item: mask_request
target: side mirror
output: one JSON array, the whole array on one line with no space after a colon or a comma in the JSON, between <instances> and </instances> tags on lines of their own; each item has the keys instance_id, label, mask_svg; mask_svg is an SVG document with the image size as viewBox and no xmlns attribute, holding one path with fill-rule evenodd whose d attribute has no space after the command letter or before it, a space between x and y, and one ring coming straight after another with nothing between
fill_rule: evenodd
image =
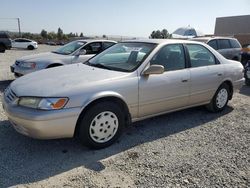
<instances>
[{"instance_id":1,"label":"side mirror","mask_svg":"<svg viewBox=\"0 0 250 188\"><path fill-rule=\"evenodd\" d=\"M84 55L88 52L84 49L80 49L82 50L77 51L75 55L75 56Z\"/></svg>"},{"instance_id":2,"label":"side mirror","mask_svg":"<svg viewBox=\"0 0 250 188\"><path fill-rule=\"evenodd\" d=\"M158 74L162 74L164 71L164 67L161 65L152 65L149 67L145 70L144 69L143 75Z\"/></svg>"}]
</instances>

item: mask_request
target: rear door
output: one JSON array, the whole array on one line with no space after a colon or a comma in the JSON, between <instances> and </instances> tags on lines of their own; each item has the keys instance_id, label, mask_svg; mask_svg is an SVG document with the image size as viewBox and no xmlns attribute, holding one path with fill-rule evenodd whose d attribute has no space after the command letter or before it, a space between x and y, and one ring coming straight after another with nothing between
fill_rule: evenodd
<instances>
[{"instance_id":1,"label":"rear door","mask_svg":"<svg viewBox=\"0 0 250 188\"><path fill-rule=\"evenodd\" d=\"M217 40L218 46L218 52L222 54L225 58L230 59L232 59L233 58L231 45L229 40L227 39L219 39Z\"/></svg>"},{"instance_id":2,"label":"rear door","mask_svg":"<svg viewBox=\"0 0 250 188\"><path fill-rule=\"evenodd\" d=\"M206 103L206 102L211 100L215 92L218 88L219 86L222 82L224 74L224 70L223 65L219 63L219 62L213 54L207 48L202 45L198 44L186 44L187 53L189 54L190 64L190 69L189 67L191 77L190 84L191 82L190 89L190 94L189 105L193 105L202 103Z\"/></svg>"}]
</instances>

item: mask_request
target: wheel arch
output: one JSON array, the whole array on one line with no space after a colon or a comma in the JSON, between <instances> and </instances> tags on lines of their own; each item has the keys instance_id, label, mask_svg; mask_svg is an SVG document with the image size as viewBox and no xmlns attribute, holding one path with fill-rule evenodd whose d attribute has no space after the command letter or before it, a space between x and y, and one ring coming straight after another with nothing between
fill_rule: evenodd
<instances>
[{"instance_id":1,"label":"wheel arch","mask_svg":"<svg viewBox=\"0 0 250 188\"><path fill-rule=\"evenodd\" d=\"M90 101L84 105L78 118L77 121L74 133L74 136L78 136L78 132L80 125L80 121L83 116L84 116L85 112L89 109L94 105L98 103L105 102L111 102L119 105L119 106L124 113L125 115L126 126L128 126L131 122L131 117L128 106L127 105L125 101L121 95L112 92L112 94L109 92L103 92L92 97Z\"/></svg>"},{"instance_id":2,"label":"wheel arch","mask_svg":"<svg viewBox=\"0 0 250 188\"><path fill-rule=\"evenodd\" d=\"M57 62L56 62L54 63L49 64L45 67L48 68L50 68L59 66L63 66L65 64Z\"/></svg>"},{"instance_id":3,"label":"wheel arch","mask_svg":"<svg viewBox=\"0 0 250 188\"><path fill-rule=\"evenodd\" d=\"M227 79L223 81L221 85L223 84L227 84L229 87L229 100L231 100L233 96L233 91L234 93L233 89L233 85L231 80Z\"/></svg>"}]
</instances>

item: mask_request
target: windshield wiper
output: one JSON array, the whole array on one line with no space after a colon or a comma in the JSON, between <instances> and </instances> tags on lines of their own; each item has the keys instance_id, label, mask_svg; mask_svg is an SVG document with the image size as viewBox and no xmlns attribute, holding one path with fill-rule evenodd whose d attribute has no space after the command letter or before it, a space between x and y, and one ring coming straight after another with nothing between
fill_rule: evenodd
<instances>
[{"instance_id":1,"label":"windshield wiper","mask_svg":"<svg viewBox=\"0 0 250 188\"><path fill-rule=\"evenodd\" d=\"M100 68L107 69L108 70L112 70L112 68L99 63L95 64L93 64L88 61L87 61L85 62L84 63L84 64L95 67Z\"/></svg>"}]
</instances>

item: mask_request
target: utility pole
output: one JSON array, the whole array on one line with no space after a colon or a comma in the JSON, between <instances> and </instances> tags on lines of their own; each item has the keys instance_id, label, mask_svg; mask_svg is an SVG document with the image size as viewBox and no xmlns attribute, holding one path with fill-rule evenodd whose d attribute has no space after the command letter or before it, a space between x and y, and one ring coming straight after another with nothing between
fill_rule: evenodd
<instances>
[{"instance_id":1,"label":"utility pole","mask_svg":"<svg viewBox=\"0 0 250 188\"><path fill-rule=\"evenodd\" d=\"M17 17L18 23L19 35L20 39L22 37L20 25L20 19L18 18Z\"/></svg>"}]
</instances>

